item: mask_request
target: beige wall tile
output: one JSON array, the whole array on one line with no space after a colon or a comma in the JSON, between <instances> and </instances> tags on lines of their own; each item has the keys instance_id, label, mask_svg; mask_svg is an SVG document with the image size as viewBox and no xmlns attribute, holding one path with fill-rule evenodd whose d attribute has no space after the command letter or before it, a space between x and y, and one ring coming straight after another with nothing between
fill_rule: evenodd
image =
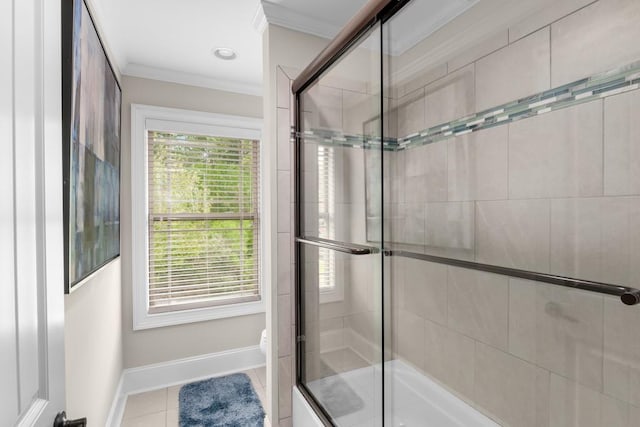
<instances>
[{"instance_id":1,"label":"beige wall tile","mask_svg":"<svg viewBox=\"0 0 640 427\"><path fill-rule=\"evenodd\" d=\"M407 202L447 201L447 141L441 141L406 150L405 155L406 178L405 179L405 198Z\"/></svg>"},{"instance_id":2,"label":"beige wall tile","mask_svg":"<svg viewBox=\"0 0 640 427\"><path fill-rule=\"evenodd\" d=\"M450 74L445 77L425 87L426 95L425 128L429 128L435 126L445 124L453 120L460 119L474 112L475 104L475 82L474 65L472 64Z\"/></svg>"},{"instance_id":3,"label":"beige wall tile","mask_svg":"<svg viewBox=\"0 0 640 427\"><path fill-rule=\"evenodd\" d=\"M576 381L595 390L602 390L603 338L603 299L600 295L517 279L511 279L510 315L509 319L510 337L509 350L514 354L550 371Z\"/></svg>"},{"instance_id":4,"label":"beige wall tile","mask_svg":"<svg viewBox=\"0 0 640 427\"><path fill-rule=\"evenodd\" d=\"M537 336L536 332L537 318L538 315L536 311L537 291L538 283L513 278L509 278L509 283L509 352L514 355L519 357L532 363L536 363L536 342Z\"/></svg>"},{"instance_id":5,"label":"beige wall tile","mask_svg":"<svg viewBox=\"0 0 640 427\"><path fill-rule=\"evenodd\" d=\"M291 277L291 265L292 261L291 246L291 235L288 233L278 233L277 246L277 270L278 284L283 283L285 287L287 282L289 282Z\"/></svg>"},{"instance_id":6,"label":"beige wall tile","mask_svg":"<svg viewBox=\"0 0 640 427\"><path fill-rule=\"evenodd\" d=\"M604 195L619 195L640 194L640 122L637 118L640 113L640 90L607 98L604 103Z\"/></svg>"},{"instance_id":7,"label":"beige wall tile","mask_svg":"<svg viewBox=\"0 0 640 427\"><path fill-rule=\"evenodd\" d=\"M508 298L509 293L508 278L504 276L453 267L448 267L448 326L453 329L485 343L506 351L508 339Z\"/></svg>"},{"instance_id":8,"label":"beige wall tile","mask_svg":"<svg viewBox=\"0 0 640 427\"><path fill-rule=\"evenodd\" d=\"M508 176L508 126L500 126L488 129L458 137L448 141L448 200L498 200L507 198Z\"/></svg>"},{"instance_id":9,"label":"beige wall tile","mask_svg":"<svg viewBox=\"0 0 640 427\"><path fill-rule=\"evenodd\" d=\"M388 189L385 193L385 202L394 203L400 203L405 201L405 183L406 161L406 151L394 152L383 159L383 161L389 168L386 176L389 180L386 187Z\"/></svg>"},{"instance_id":10,"label":"beige wall tile","mask_svg":"<svg viewBox=\"0 0 640 427\"><path fill-rule=\"evenodd\" d=\"M381 338L380 313L370 312L366 312L345 317L346 334L345 338L353 350L364 358L368 363L379 363L381 359L379 345Z\"/></svg>"},{"instance_id":11,"label":"beige wall tile","mask_svg":"<svg viewBox=\"0 0 640 427\"><path fill-rule=\"evenodd\" d=\"M535 423L536 427L546 427L550 426L549 419L549 406L550 374L547 370L540 368L536 368L536 404Z\"/></svg>"},{"instance_id":12,"label":"beige wall tile","mask_svg":"<svg viewBox=\"0 0 640 427\"><path fill-rule=\"evenodd\" d=\"M279 108L277 111L277 166L278 170L291 170L292 164L292 158L291 154L293 145L290 139L290 133L291 131L289 117L289 111L284 109Z\"/></svg>"},{"instance_id":13,"label":"beige wall tile","mask_svg":"<svg viewBox=\"0 0 640 427\"><path fill-rule=\"evenodd\" d=\"M451 249L452 256L457 250L469 251L473 251L475 247L475 205L471 202L431 202L426 204L425 241L425 245L431 247L443 250Z\"/></svg>"},{"instance_id":14,"label":"beige wall tile","mask_svg":"<svg viewBox=\"0 0 640 427\"><path fill-rule=\"evenodd\" d=\"M550 426L609 427L629 427L633 425L637 425L636 420L630 419L630 406L627 404L570 380L552 373L551 377L549 399L550 397Z\"/></svg>"},{"instance_id":15,"label":"beige wall tile","mask_svg":"<svg viewBox=\"0 0 640 427\"><path fill-rule=\"evenodd\" d=\"M349 312L353 314L371 311L373 310L373 299L375 294L380 288L380 258L375 256L368 256L364 257L353 257L349 261L349 276L345 283L345 296L347 299Z\"/></svg>"},{"instance_id":16,"label":"beige wall tile","mask_svg":"<svg viewBox=\"0 0 640 427\"><path fill-rule=\"evenodd\" d=\"M289 78L285 72L278 66L276 73L277 75L276 79L277 91L277 107L287 109L291 108L290 101L292 96L291 89L291 82Z\"/></svg>"},{"instance_id":17,"label":"beige wall tile","mask_svg":"<svg viewBox=\"0 0 640 427\"><path fill-rule=\"evenodd\" d=\"M618 298L606 297L604 304L604 393L637 406L640 405L640 328L636 327L640 324L640 312L636 306L624 306Z\"/></svg>"},{"instance_id":18,"label":"beige wall tile","mask_svg":"<svg viewBox=\"0 0 640 427\"><path fill-rule=\"evenodd\" d=\"M442 64L429 68L426 70L421 70L418 75L412 75L410 79L406 79L403 83L398 84L397 98L401 98L418 89L422 88L428 84L446 76L447 72L447 64Z\"/></svg>"},{"instance_id":19,"label":"beige wall tile","mask_svg":"<svg viewBox=\"0 0 640 427\"><path fill-rule=\"evenodd\" d=\"M550 88L550 59L549 28L545 28L524 38L481 59L476 62L476 110L480 111L522 98Z\"/></svg>"},{"instance_id":20,"label":"beige wall tile","mask_svg":"<svg viewBox=\"0 0 640 427\"><path fill-rule=\"evenodd\" d=\"M400 232L401 242L403 243L417 245L423 245L425 238L425 205L422 203L410 203L408 202L401 205L403 222L403 228Z\"/></svg>"},{"instance_id":21,"label":"beige wall tile","mask_svg":"<svg viewBox=\"0 0 640 427\"><path fill-rule=\"evenodd\" d=\"M604 280L613 281L609 278L605 279L602 275L601 261L602 255L602 198L589 198L587 199L560 199L551 201L551 273L567 276L601 281Z\"/></svg>"},{"instance_id":22,"label":"beige wall tile","mask_svg":"<svg viewBox=\"0 0 640 427\"><path fill-rule=\"evenodd\" d=\"M601 420L601 415L600 394L596 391L561 376L551 373L549 397L550 405L550 425L555 426L586 427L602 427Z\"/></svg>"},{"instance_id":23,"label":"beige wall tile","mask_svg":"<svg viewBox=\"0 0 640 427\"><path fill-rule=\"evenodd\" d=\"M344 319L341 317L335 318L321 319L319 323L320 333L320 348L322 352L326 352L330 350L341 349L345 347L344 332Z\"/></svg>"},{"instance_id":24,"label":"beige wall tile","mask_svg":"<svg viewBox=\"0 0 640 427\"><path fill-rule=\"evenodd\" d=\"M306 92L304 100L304 110L310 112L312 126L316 124L318 128L324 129L328 129L336 131L342 131L342 90L331 87L319 85L315 85Z\"/></svg>"},{"instance_id":25,"label":"beige wall tile","mask_svg":"<svg viewBox=\"0 0 640 427\"><path fill-rule=\"evenodd\" d=\"M640 210L640 199L621 197L554 200L551 203L551 272L558 274L604 282L632 286L636 280L640 255L636 252Z\"/></svg>"},{"instance_id":26,"label":"beige wall tile","mask_svg":"<svg viewBox=\"0 0 640 427\"><path fill-rule=\"evenodd\" d=\"M478 405L484 410L498 418L508 425L523 427L536 426L536 382L537 374L535 366L492 347L476 342L475 398Z\"/></svg>"},{"instance_id":27,"label":"beige wall tile","mask_svg":"<svg viewBox=\"0 0 640 427\"><path fill-rule=\"evenodd\" d=\"M630 427L634 426L633 422L634 423L636 423L638 419L639 421L640 419L640 407L632 406L630 404L629 409L629 421Z\"/></svg>"},{"instance_id":28,"label":"beige wall tile","mask_svg":"<svg viewBox=\"0 0 640 427\"><path fill-rule=\"evenodd\" d=\"M509 36L507 31L500 31L493 35L492 35L481 41L471 48L455 56L455 57L448 61L448 68L449 72L454 71L479 59L507 45Z\"/></svg>"},{"instance_id":29,"label":"beige wall tile","mask_svg":"<svg viewBox=\"0 0 640 427\"><path fill-rule=\"evenodd\" d=\"M290 295L280 295L278 298L278 357L288 356L292 353L291 330L291 312L292 308Z\"/></svg>"},{"instance_id":30,"label":"beige wall tile","mask_svg":"<svg viewBox=\"0 0 640 427\"><path fill-rule=\"evenodd\" d=\"M425 129L425 94L424 89L419 89L406 95L398 100L397 115L397 127L398 137L405 137Z\"/></svg>"},{"instance_id":31,"label":"beige wall tile","mask_svg":"<svg viewBox=\"0 0 640 427\"><path fill-rule=\"evenodd\" d=\"M640 45L636 42L640 37L640 27L637 23L640 19L640 3L636 0L601 0L551 25L552 55L552 86L557 86L617 68L638 60L640 53Z\"/></svg>"},{"instance_id":32,"label":"beige wall tile","mask_svg":"<svg viewBox=\"0 0 640 427\"><path fill-rule=\"evenodd\" d=\"M442 324L446 324L447 314L447 270L446 266L408 258L400 258L398 264L404 271L403 278L404 282L402 288L403 292L401 298L400 305L400 309L419 316L424 319L428 319Z\"/></svg>"},{"instance_id":33,"label":"beige wall tile","mask_svg":"<svg viewBox=\"0 0 640 427\"><path fill-rule=\"evenodd\" d=\"M356 135L361 135L365 134L364 128L366 124L380 117L380 97L368 94L343 90L343 122L342 126L344 133ZM379 123L377 126L378 130L375 134L379 134ZM370 125L367 129L371 129Z\"/></svg>"},{"instance_id":34,"label":"beige wall tile","mask_svg":"<svg viewBox=\"0 0 640 427\"><path fill-rule=\"evenodd\" d=\"M601 393L601 425L609 427L631 427L629 415L630 412L628 404L615 399ZM639 420L636 419L632 421L636 424Z\"/></svg>"},{"instance_id":35,"label":"beige wall tile","mask_svg":"<svg viewBox=\"0 0 640 427\"><path fill-rule=\"evenodd\" d=\"M476 207L476 260L480 262L547 273L549 269L549 202L545 200L533 200L513 201L493 201L477 202Z\"/></svg>"},{"instance_id":36,"label":"beige wall tile","mask_svg":"<svg viewBox=\"0 0 640 427\"><path fill-rule=\"evenodd\" d=\"M287 171L278 171L277 174L278 208L278 232L284 232L291 233L294 231L290 214L291 196L291 172Z\"/></svg>"},{"instance_id":37,"label":"beige wall tile","mask_svg":"<svg viewBox=\"0 0 640 427\"><path fill-rule=\"evenodd\" d=\"M596 101L518 121L509 125L509 198L517 198L595 196L603 194L603 180L602 101Z\"/></svg>"},{"instance_id":38,"label":"beige wall tile","mask_svg":"<svg viewBox=\"0 0 640 427\"><path fill-rule=\"evenodd\" d=\"M511 43L539 29L552 23L565 16L570 14L579 9L595 1L596 0L564 0L560 2L549 1L543 7L543 2L539 2L542 7L540 9L529 14L522 20L509 28L509 42Z\"/></svg>"},{"instance_id":39,"label":"beige wall tile","mask_svg":"<svg viewBox=\"0 0 640 427\"><path fill-rule=\"evenodd\" d=\"M290 356L285 357L278 358L278 387L279 409L279 418L286 418L291 416L291 396L293 383L292 360Z\"/></svg>"},{"instance_id":40,"label":"beige wall tile","mask_svg":"<svg viewBox=\"0 0 640 427\"><path fill-rule=\"evenodd\" d=\"M425 324L425 344L424 371L457 392L469 399L473 399L474 393L475 358L475 345L472 339L441 325L427 320Z\"/></svg>"}]
</instances>

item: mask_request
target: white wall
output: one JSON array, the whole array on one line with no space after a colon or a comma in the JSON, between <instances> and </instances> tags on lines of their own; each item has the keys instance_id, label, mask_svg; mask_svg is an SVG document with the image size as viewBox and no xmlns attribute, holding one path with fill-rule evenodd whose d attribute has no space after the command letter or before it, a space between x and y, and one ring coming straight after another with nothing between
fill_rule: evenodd
<instances>
[{"instance_id":1,"label":"white wall","mask_svg":"<svg viewBox=\"0 0 640 427\"><path fill-rule=\"evenodd\" d=\"M132 103L142 104L252 117L262 117L262 99L259 97L158 81L125 76L122 81L123 91L122 126L122 210L121 214L122 238L122 324L124 368L129 368L248 346L258 345L260 333L265 326L265 314L260 314L138 331L133 331L132 324L131 235L131 168L130 155L131 133L130 116Z\"/></svg>"},{"instance_id":2,"label":"white wall","mask_svg":"<svg viewBox=\"0 0 640 427\"><path fill-rule=\"evenodd\" d=\"M65 298L65 320L66 410L69 418L87 417L90 425L104 426L123 367L121 315L121 259L118 258L91 276L86 283Z\"/></svg>"}]
</instances>

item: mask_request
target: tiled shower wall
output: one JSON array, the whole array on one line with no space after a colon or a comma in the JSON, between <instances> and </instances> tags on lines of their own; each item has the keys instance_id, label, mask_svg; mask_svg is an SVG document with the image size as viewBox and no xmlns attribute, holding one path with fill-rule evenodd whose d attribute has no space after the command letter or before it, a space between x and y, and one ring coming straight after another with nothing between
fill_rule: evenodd
<instances>
[{"instance_id":1,"label":"tiled shower wall","mask_svg":"<svg viewBox=\"0 0 640 427\"><path fill-rule=\"evenodd\" d=\"M636 286L640 263L640 129L640 93L631 92L425 146L387 155L386 209L392 240L410 250L506 266ZM394 349L396 354L505 426L634 426L640 418L640 310L622 305L619 299L393 256L391 288ZM542 13L486 40L480 45L394 89L398 95L387 113L389 136L403 136L465 115L639 60L640 2L633 0L565 1L552 13ZM290 423L293 370L293 223L291 117L288 76L280 69L278 73L278 209L279 405L281 426ZM380 304L366 259L357 265L342 257L337 275L345 284L344 301L320 304L316 330L322 350L354 350L339 355L336 372L376 361L377 320ZM365 243L364 213L364 156L361 150L337 148L339 183L346 222L337 240ZM366 92L334 81L319 90L320 127L338 129L348 133L362 133L362 123L371 118L356 99L366 99ZM588 6L568 15L551 17L570 2Z\"/></svg>"},{"instance_id":2,"label":"tiled shower wall","mask_svg":"<svg viewBox=\"0 0 640 427\"><path fill-rule=\"evenodd\" d=\"M392 192L389 206L392 240L412 250L516 268L633 286L640 283L640 91L636 90L420 147L413 147L390 155ZM624 306L617 298L410 259L393 257L393 327L396 355L422 370L472 405L506 426L640 426L640 308ZM464 54L397 88L398 136L404 136L466 115L640 60L640 2L636 0L600 0L556 20L524 22L494 37Z\"/></svg>"},{"instance_id":3,"label":"tiled shower wall","mask_svg":"<svg viewBox=\"0 0 640 427\"><path fill-rule=\"evenodd\" d=\"M295 331L294 306L295 302L294 289L294 252L293 248L294 228L293 152L293 144L290 137L292 122L291 79L283 69L278 66L277 71L277 212L277 272L278 348L277 371L278 379L278 391L277 395L279 414L278 426L283 427L292 426L292 388L295 383L295 352L294 335Z\"/></svg>"},{"instance_id":4,"label":"tiled shower wall","mask_svg":"<svg viewBox=\"0 0 640 427\"><path fill-rule=\"evenodd\" d=\"M330 374L364 366L376 360L375 342L379 341L375 328L377 323L374 312L374 295L371 291L375 267L379 268L379 259L356 259L336 252L334 281L340 283L344 294L330 301L318 301L318 248L305 246L305 289L310 290L305 294L307 311L306 334L307 363L306 376L309 381ZM292 100L290 96L291 75L297 71L278 68L277 90L278 96L277 120L278 230L277 256L278 298L278 394L280 426L291 425L291 390L295 382L295 330L294 195L293 144L290 137L293 121ZM364 157L361 149L336 148L333 153L335 175L331 185L335 185L336 216L334 220L335 238L342 241L366 242L365 229ZM363 121L371 117L371 105L360 105L367 96L361 84L330 78L309 93L311 101L305 107L304 118L307 124L337 130L361 131ZM306 142L304 146L304 200L306 204L305 219L302 225L305 234L318 236L318 144Z\"/></svg>"}]
</instances>

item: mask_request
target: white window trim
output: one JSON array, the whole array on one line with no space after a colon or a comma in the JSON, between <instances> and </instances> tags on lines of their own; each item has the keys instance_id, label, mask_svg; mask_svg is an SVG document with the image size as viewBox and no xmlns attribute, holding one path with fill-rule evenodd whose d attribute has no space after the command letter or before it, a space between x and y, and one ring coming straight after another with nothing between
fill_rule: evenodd
<instances>
[{"instance_id":1,"label":"white window trim","mask_svg":"<svg viewBox=\"0 0 640 427\"><path fill-rule=\"evenodd\" d=\"M268 237L264 227L260 227L260 252L259 281L261 300L254 302L185 310L173 312L148 314L148 248L147 129L166 131L185 131L234 138L261 139L262 119L218 114L136 104L131 104L131 157L132 259L133 330L148 329L265 312L265 299L267 294L265 265L263 256ZM260 170L265 171L263 144L260 144ZM260 186L259 204L262 208L264 186Z\"/></svg>"}]
</instances>

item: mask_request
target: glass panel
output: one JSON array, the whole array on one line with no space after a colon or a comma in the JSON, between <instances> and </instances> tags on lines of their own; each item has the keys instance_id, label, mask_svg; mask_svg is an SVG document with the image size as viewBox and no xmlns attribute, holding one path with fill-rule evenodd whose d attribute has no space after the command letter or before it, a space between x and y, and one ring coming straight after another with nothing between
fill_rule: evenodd
<instances>
[{"instance_id":1,"label":"glass panel","mask_svg":"<svg viewBox=\"0 0 640 427\"><path fill-rule=\"evenodd\" d=\"M380 286L380 267L381 259L379 254L356 256L304 244L302 249L304 294L304 329L303 375L302 382L324 408L336 425L341 426L361 425L366 426L379 426L382 413L380 361L380 310L377 303ZM326 263L326 253L333 255L333 266L327 280ZM331 284L330 288L323 286L325 280Z\"/></svg>"},{"instance_id":2,"label":"glass panel","mask_svg":"<svg viewBox=\"0 0 640 427\"><path fill-rule=\"evenodd\" d=\"M568 1L414 0L383 25L384 92L391 100L385 107L385 176L384 180L385 248L394 250L384 268L391 287L384 317L390 319L392 356L385 364L385 412L387 425L484 426L614 425L635 422L630 417L640 391L628 378L640 377L640 352L631 348L640 335L626 336L630 325L639 325L638 308L626 307L616 298L521 278L473 269L479 266L499 266L514 270L635 287L640 269L640 126L640 49L639 2L631 0Z\"/></svg>"},{"instance_id":3,"label":"glass panel","mask_svg":"<svg viewBox=\"0 0 640 427\"><path fill-rule=\"evenodd\" d=\"M353 255L337 250L300 243L300 264L303 296L302 327L305 338L302 344L301 381L337 426L382 426L382 408L381 344L382 340L382 257L381 252L382 190L380 66L380 32L377 26L368 34L300 97L303 118L300 133L300 166L302 218L300 234L309 239L350 247L354 244L371 248L373 254Z\"/></svg>"}]
</instances>

